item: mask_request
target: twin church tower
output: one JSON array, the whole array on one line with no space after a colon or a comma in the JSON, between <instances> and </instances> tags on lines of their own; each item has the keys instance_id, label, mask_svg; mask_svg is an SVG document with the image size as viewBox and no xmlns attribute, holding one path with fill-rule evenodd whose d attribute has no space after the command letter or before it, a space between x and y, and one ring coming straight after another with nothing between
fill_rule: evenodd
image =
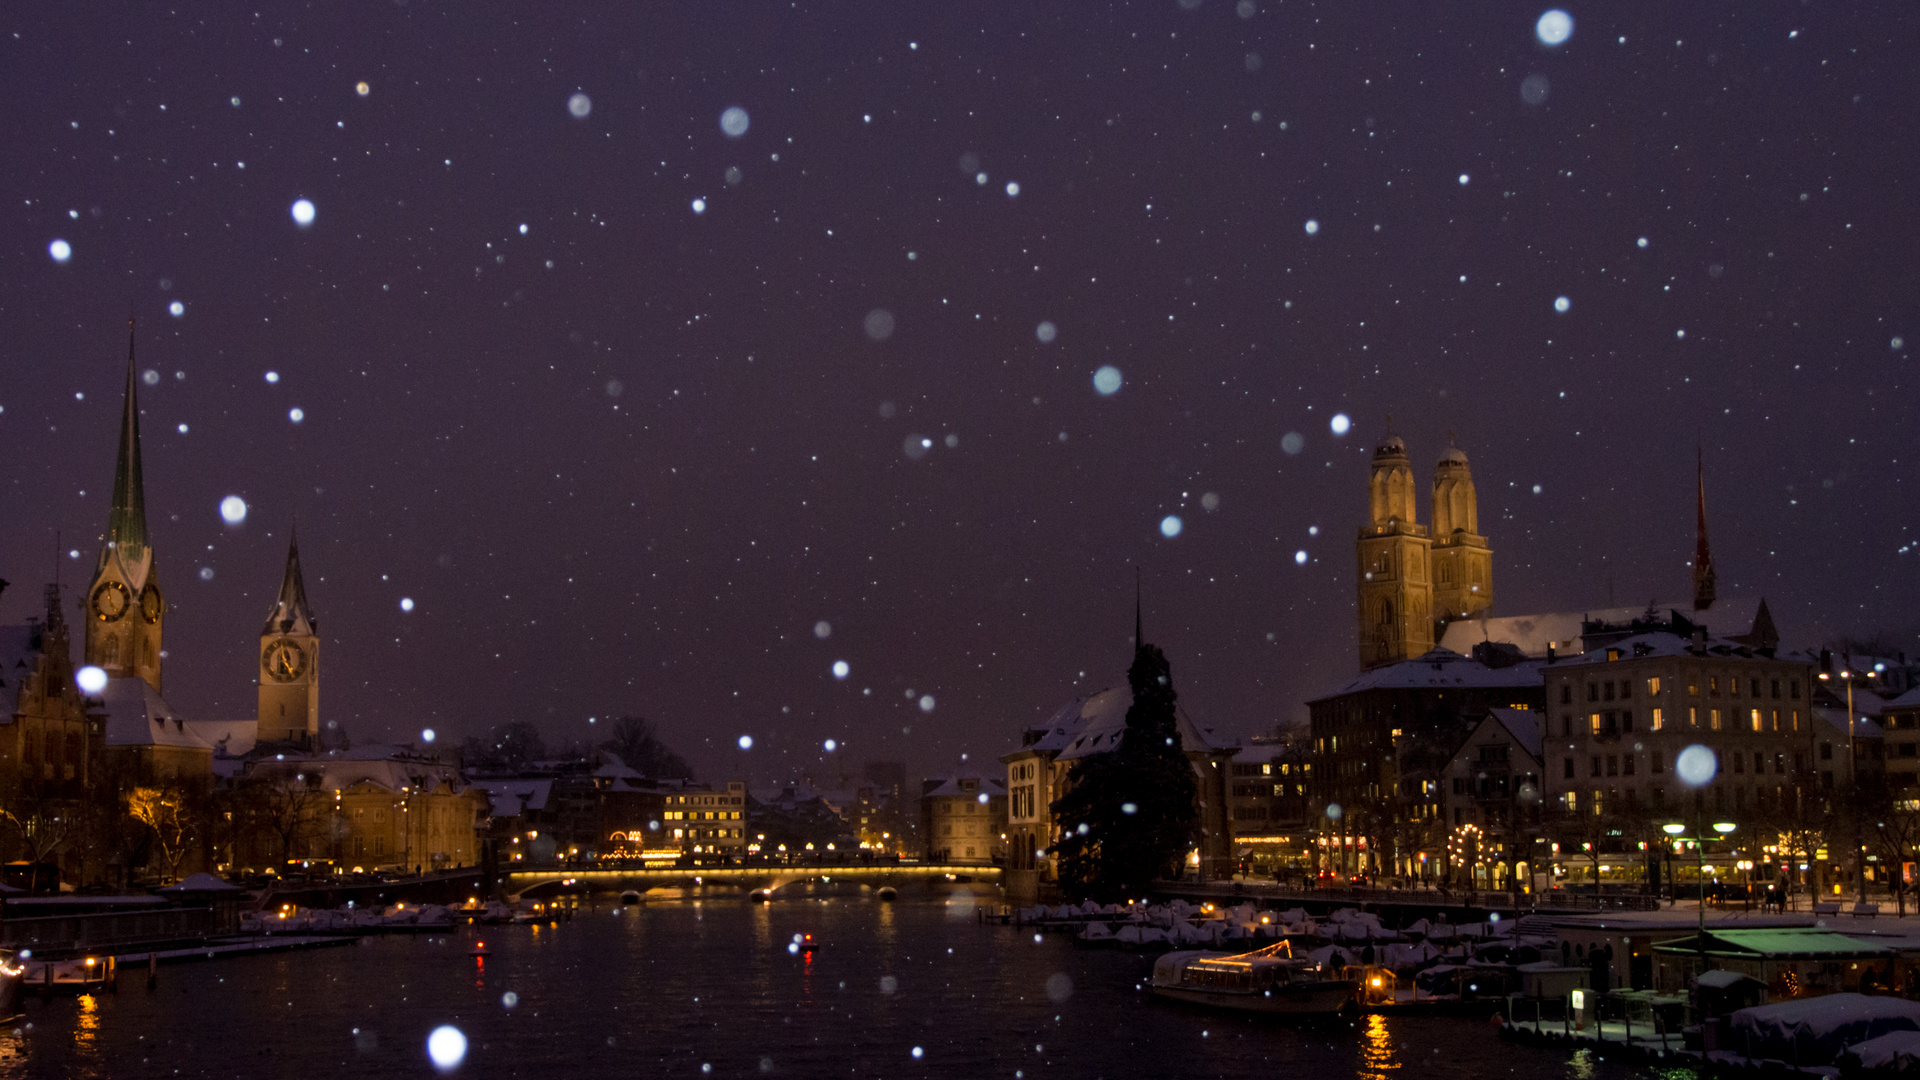
<instances>
[{"instance_id":1,"label":"twin church tower","mask_svg":"<svg viewBox=\"0 0 1920 1080\"><path fill-rule=\"evenodd\" d=\"M1492 604L1492 550L1478 530L1476 495L1466 454L1451 445L1435 468L1432 486L1432 530L1418 523L1414 474L1403 440L1391 434L1374 452L1369 483L1369 518L1357 537L1359 652L1362 670L1417 657L1432 649L1448 622L1482 615Z\"/></svg>"},{"instance_id":2,"label":"twin church tower","mask_svg":"<svg viewBox=\"0 0 1920 1080\"><path fill-rule=\"evenodd\" d=\"M102 668L112 680L142 679L156 696L162 692L163 628L168 606L158 579L155 556L146 525L133 337L131 323L124 408L108 526L94 574L82 602L85 663ZM282 585L261 635L258 668L257 743L283 743L313 748L318 742L318 627L307 602L295 537L291 541Z\"/></svg>"}]
</instances>

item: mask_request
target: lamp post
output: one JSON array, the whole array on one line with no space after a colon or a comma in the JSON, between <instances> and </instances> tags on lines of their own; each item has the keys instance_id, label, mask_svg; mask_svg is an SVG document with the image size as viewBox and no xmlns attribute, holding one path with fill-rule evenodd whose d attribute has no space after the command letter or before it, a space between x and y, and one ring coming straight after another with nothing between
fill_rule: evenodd
<instances>
[{"instance_id":1,"label":"lamp post","mask_svg":"<svg viewBox=\"0 0 1920 1080\"><path fill-rule=\"evenodd\" d=\"M1851 809L1853 858L1855 862L1859 904L1865 904L1864 846L1861 839L1858 817L1861 809L1857 751L1856 720L1854 709L1854 688L1855 674L1850 667L1839 672L1839 677L1845 686L1846 695L1849 775L1848 786L1853 805ZM1830 673L1822 672L1818 677L1823 681L1830 681ZM1865 672L1861 677L1872 678L1873 672Z\"/></svg>"},{"instance_id":2,"label":"lamp post","mask_svg":"<svg viewBox=\"0 0 1920 1080\"><path fill-rule=\"evenodd\" d=\"M1696 806L1696 821L1695 836L1684 837L1685 829L1684 823L1670 823L1663 826L1663 831L1675 840L1691 839L1695 843L1696 853L1698 896L1698 928L1696 943L1701 973L1706 970L1704 927L1705 895L1704 872L1704 843L1708 838L1701 823L1700 810ZM1736 827L1733 823L1722 822L1713 824L1713 830L1718 836L1712 838L1723 838L1734 831Z\"/></svg>"}]
</instances>

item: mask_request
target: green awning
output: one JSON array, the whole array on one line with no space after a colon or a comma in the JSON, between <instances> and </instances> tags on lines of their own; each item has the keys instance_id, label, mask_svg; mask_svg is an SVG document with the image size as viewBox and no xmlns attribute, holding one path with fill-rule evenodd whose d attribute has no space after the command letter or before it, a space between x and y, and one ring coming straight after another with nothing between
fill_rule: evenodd
<instances>
[{"instance_id":1,"label":"green awning","mask_svg":"<svg viewBox=\"0 0 1920 1080\"><path fill-rule=\"evenodd\" d=\"M1776 959L1861 959L1891 956L1895 950L1885 945L1863 941L1827 929L1809 928L1773 928L1766 929L1712 930L1705 934L1705 951L1708 955L1738 957L1761 960ZM1654 946L1656 952L1667 954L1698 954L1701 943L1696 935L1659 943Z\"/></svg>"}]
</instances>

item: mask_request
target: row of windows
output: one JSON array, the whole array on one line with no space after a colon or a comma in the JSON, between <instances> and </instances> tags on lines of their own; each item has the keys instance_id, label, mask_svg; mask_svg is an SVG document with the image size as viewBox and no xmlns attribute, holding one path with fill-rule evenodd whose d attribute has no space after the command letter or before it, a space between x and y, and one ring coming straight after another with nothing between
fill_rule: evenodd
<instances>
[{"instance_id":1,"label":"row of windows","mask_svg":"<svg viewBox=\"0 0 1920 1080\"><path fill-rule=\"evenodd\" d=\"M662 817L666 820L741 820L742 814L738 811L664 811Z\"/></svg>"},{"instance_id":2,"label":"row of windows","mask_svg":"<svg viewBox=\"0 0 1920 1080\"><path fill-rule=\"evenodd\" d=\"M1686 727L1701 728L1703 719L1708 730L1747 730L1758 733L1772 731L1799 732L1802 714L1796 709L1786 710L1753 708L1742 711L1688 706L1685 717ZM1588 713L1586 726L1589 735L1630 734L1635 731L1635 714L1631 709ZM1677 718L1668 716L1668 710L1657 707L1648 710L1649 730L1657 732L1667 729ZM1562 736L1573 736L1576 721L1572 714L1562 714Z\"/></svg>"},{"instance_id":3,"label":"row of windows","mask_svg":"<svg viewBox=\"0 0 1920 1080\"><path fill-rule=\"evenodd\" d=\"M1719 776L1746 774L1750 760L1752 774L1761 775L1768 773L1770 763L1774 775L1788 775L1788 755L1783 752L1759 752L1733 751L1719 756L1723 766ZM1590 755L1588 777L1635 776L1637 754L1599 755ZM1651 773L1659 775L1669 770L1662 754L1650 754L1648 758ZM1576 759L1570 756L1563 759L1563 779L1573 779L1576 775ZM1801 772L1806 768L1805 754L1795 753L1792 757L1792 772ZM1831 743L1821 745L1822 759L1831 759Z\"/></svg>"},{"instance_id":4,"label":"row of windows","mask_svg":"<svg viewBox=\"0 0 1920 1080\"><path fill-rule=\"evenodd\" d=\"M1634 679L1608 680L1586 682L1586 701L1590 703L1632 699ZM1738 676L1725 676L1724 683L1727 697L1740 697L1744 680ZM1763 680L1757 676L1744 679L1747 695L1757 699L1763 696ZM1764 683L1770 697L1777 700L1782 698L1782 679L1769 677ZM1723 680L1721 675L1708 675L1707 692L1710 697L1721 696ZM1663 691L1663 679L1656 676L1645 679L1647 694L1656 696ZM1574 689L1572 681L1562 682L1560 690L1560 704L1572 704ZM1788 699L1800 699L1800 683L1798 679L1786 680ZM1699 696L1698 673L1693 673L1686 691L1691 696Z\"/></svg>"}]
</instances>

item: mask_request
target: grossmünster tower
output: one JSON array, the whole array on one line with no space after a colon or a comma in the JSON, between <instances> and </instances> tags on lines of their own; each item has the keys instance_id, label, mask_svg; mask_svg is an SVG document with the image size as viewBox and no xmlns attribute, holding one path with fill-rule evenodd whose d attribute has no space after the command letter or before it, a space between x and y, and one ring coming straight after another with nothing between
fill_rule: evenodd
<instances>
[{"instance_id":1,"label":"grossm\u00fcnster tower","mask_svg":"<svg viewBox=\"0 0 1920 1080\"><path fill-rule=\"evenodd\" d=\"M1432 486L1432 531L1418 522L1413 470L1403 439L1391 434L1374 452L1369 483L1369 515L1357 538L1359 661L1363 670L1416 657L1431 649L1447 623L1485 613L1492 604L1492 553L1486 538L1478 533L1476 495L1466 454L1451 445L1435 468Z\"/></svg>"}]
</instances>

